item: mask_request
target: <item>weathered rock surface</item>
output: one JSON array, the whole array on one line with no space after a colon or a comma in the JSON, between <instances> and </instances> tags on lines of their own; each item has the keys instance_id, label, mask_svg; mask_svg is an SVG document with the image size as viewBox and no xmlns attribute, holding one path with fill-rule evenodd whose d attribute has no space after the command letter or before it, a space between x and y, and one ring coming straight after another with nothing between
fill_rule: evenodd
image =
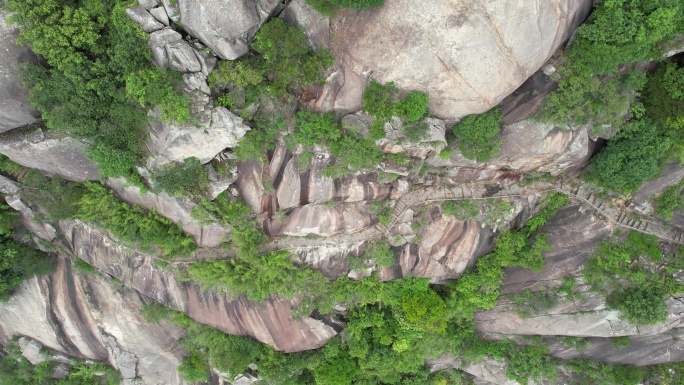
<instances>
[{"instance_id":1,"label":"weathered rock surface","mask_svg":"<svg viewBox=\"0 0 684 385\"><path fill-rule=\"evenodd\" d=\"M662 194L667 187L675 185L684 177L684 166L678 162L667 164L663 173L656 179L646 181L633 196L632 201L633 208L638 211L645 214L652 214L654 209L650 199L654 198L660 194Z\"/></svg>"},{"instance_id":2,"label":"weathered rock surface","mask_svg":"<svg viewBox=\"0 0 684 385\"><path fill-rule=\"evenodd\" d=\"M500 154L491 163L506 165L515 170L546 172L556 175L566 171L576 169L588 163L593 151L593 143L589 138L588 131L590 127L581 127L574 130L565 130L551 124L544 124L530 120L526 120L505 127L501 135L502 143Z\"/></svg>"},{"instance_id":3,"label":"weathered rock surface","mask_svg":"<svg viewBox=\"0 0 684 385\"><path fill-rule=\"evenodd\" d=\"M13 335L22 335L38 341L46 347L68 355L108 362L128 378L142 377L142 384L153 385L182 384L176 369L185 350L175 343L181 336L179 329L163 324L149 324L139 315L139 307L143 304L142 297L133 290L125 287L114 287L110 280L98 275L77 273L68 260L59 257L56 268L50 275L32 278L24 282L8 302L0 304L0 343L6 343Z\"/></svg>"},{"instance_id":4,"label":"weathered rock surface","mask_svg":"<svg viewBox=\"0 0 684 385\"><path fill-rule=\"evenodd\" d=\"M148 147L153 155L148 161L148 166L152 168L174 161L180 161L192 157L198 158L201 163L207 163L223 150L234 147L250 128L243 123L243 119L233 114L227 109L220 107L216 107L199 123L198 127L167 124L154 119L151 125L152 131L151 136L148 142ZM153 118L158 116L159 112L155 110L150 114Z\"/></svg>"},{"instance_id":5,"label":"weathered rock surface","mask_svg":"<svg viewBox=\"0 0 684 385\"><path fill-rule=\"evenodd\" d=\"M180 23L187 32L214 50L217 55L223 59L233 60L247 53L249 49L248 42L254 35L261 25L278 6L280 2L273 0L256 1L250 0L178 0L178 9L180 13Z\"/></svg>"},{"instance_id":6,"label":"weathered rock surface","mask_svg":"<svg viewBox=\"0 0 684 385\"><path fill-rule=\"evenodd\" d=\"M196 204L186 198L171 196L164 192L156 193L149 191L145 194L141 194L140 190L137 186L127 185L126 180L122 178L116 179L108 179L107 184L120 198L129 203L133 204L137 204L152 210L178 224L182 227L183 232L191 236L200 247L216 247L226 241L226 237L230 234L230 229L216 224L212 224L204 225L192 217L191 213Z\"/></svg>"},{"instance_id":7,"label":"weathered rock surface","mask_svg":"<svg viewBox=\"0 0 684 385\"><path fill-rule=\"evenodd\" d=\"M588 132L591 127L584 126L571 130L565 130L551 124L540 123L533 120L524 120L505 127L499 137L503 141L499 154L485 164L466 159L460 154L456 141L451 146L453 154L449 159L442 159L435 155L427 159L429 165L436 167L450 167L449 173L455 176L459 169L463 168L465 173L462 177L477 179L486 179L489 170L493 171L503 169L511 170L544 172L556 175L563 173L567 175L575 175L588 164L594 150L595 142L590 139Z\"/></svg>"},{"instance_id":8,"label":"weathered rock surface","mask_svg":"<svg viewBox=\"0 0 684 385\"><path fill-rule=\"evenodd\" d=\"M295 208L289 216L279 231L270 232L273 237L282 234L292 236L305 236L311 234L322 236L329 236L340 232L349 233L356 232L371 225L371 215L367 204L363 203L340 203L332 207L323 205L313 204Z\"/></svg>"},{"instance_id":9,"label":"weathered rock surface","mask_svg":"<svg viewBox=\"0 0 684 385\"><path fill-rule=\"evenodd\" d=\"M151 33L149 40L149 45L152 52L153 61L158 67L165 68L169 68L169 59L166 48L166 45L181 41L182 37L179 33L170 28L164 28L164 29Z\"/></svg>"},{"instance_id":10,"label":"weathered rock surface","mask_svg":"<svg viewBox=\"0 0 684 385\"><path fill-rule=\"evenodd\" d=\"M101 270L115 277L142 294L170 307L181 311L199 322L212 326L227 333L250 337L286 352L292 352L319 348L336 333L333 329L320 321L306 317L298 319L292 317L290 304L269 299L261 303L254 302L241 298L230 299L226 296L204 291L194 284L178 281L173 273L164 270L157 265L154 258L121 246L101 231L81 222L73 221L62 221L59 225L58 232L62 238L64 247L78 257Z\"/></svg>"},{"instance_id":11,"label":"weathered rock surface","mask_svg":"<svg viewBox=\"0 0 684 385\"><path fill-rule=\"evenodd\" d=\"M8 205L19 213L22 226L41 239L48 242L53 240L56 235L56 230L52 225L36 220L34 211L25 205L17 195L10 195L5 198Z\"/></svg>"},{"instance_id":12,"label":"weathered rock surface","mask_svg":"<svg viewBox=\"0 0 684 385\"><path fill-rule=\"evenodd\" d=\"M548 339L544 341L549 345L552 355L565 359L582 358L619 364L646 365L680 362L684 360L684 343L682 339L684 332L684 328L676 328L665 333L653 335L635 335L630 337L630 346L623 348L615 348L612 340L605 338L591 338L587 339L588 344L585 351L579 352L575 349L569 348L557 339Z\"/></svg>"},{"instance_id":13,"label":"weathered rock surface","mask_svg":"<svg viewBox=\"0 0 684 385\"><path fill-rule=\"evenodd\" d=\"M27 167L39 170L49 174L53 174L68 180L80 182L87 180L99 180L99 170L96 164L89 160L86 154L84 142L68 137L57 139L47 138L39 128L34 131L13 132L0 138L0 152L15 162Z\"/></svg>"},{"instance_id":14,"label":"weathered rock surface","mask_svg":"<svg viewBox=\"0 0 684 385\"><path fill-rule=\"evenodd\" d=\"M143 6L139 5L134 7L128 8L126 10L127 15L135 22L139 24L142 28L144 32L149 33L162 29L165 26L161 23L146 10Z\"/></svg>"},{"instance_id":15,"label":"weathered rock surface","mask_svg":"<svg viewBox=\"0 0 684 385\"><path fill-rule=\"evenodd\" d=\"M279 16L289 24L303 28L306 34L309 38L311 44L315 47L321 46L326 48L329 47L330 37L330 19L316 11L304 0L292 0Z\"/></svg>"},{"instance_id":16,"label":"weathered rock surface","mask_svg":"<svg viewBox=\"0 0 684 385\"><path fill-rule=\"evenodd\" d=\"M267 212L272 213L279 210L302 206L312 203L320 203L333 201L340 202L355 202L381 200L389 197L394 188L392 184L379 182L377 172L352 174L335 179L321 175L321 171L333 162L330 154L323 152L315 152L309 167L305 170L299 171L299 158L283 146L278 146L272 155L266 171L257 161L241 162L238 166L238 175L237 188L241 196L256 214ZM268 179L273 187L273 191L267 191L264 186L264 178Z\"/></svg>"},{"instance_id":17,"label":"weathered rock surface","mask_svg":"<svg viewBox=\"0 0 684 385\"><path fill-rule=\"evenodd\" d=\"M202 68L193 48L191 47L189 43L183 40L178 40L165 45L166 54L168 59L168 64L170 69L181 72L199 72Z\"/></svg>"},{"instance_id":18,"label":"weathered rock surface","mask_svg":"<svg viewBox=\"0 0 684 385\"><path fill-rule=\"evenodd\" d=\"M453 119L488 110L517 88L544 64L551 55L586 17L591 9L592 0L557 0L541 3L518 1L507 3L494 2L433 0L417 2L408 0L389 1L380 9L357 11L347 10L339 12L338 17L331 21L330 30L335 37L330 43L331 50L338 60L338 72L322 97L327 100L319 106L325 109L350 112L360 109L362 89L359 80L368 78L383 83L394 81L400 89L427 92L430 96L430 110L439 117Z\"/></svg>"},{"instance_id":19,"label":"weathered rock surface","mask_svg":"<svg viewBox=\"0 0 684 385\"><path fill-rule=\"evenodd\" d=\"M28 91L24 86L19 76L19 67L26 62L37 61L37 57L26 47L19 46L15 43L20 31L15 26L10 24L7 19L9 15L6 10L0 8L0 52L3 52L0 56L0 133L9 130L36 122L40 113L27 104Z\"/></svg>"}]
</instances>

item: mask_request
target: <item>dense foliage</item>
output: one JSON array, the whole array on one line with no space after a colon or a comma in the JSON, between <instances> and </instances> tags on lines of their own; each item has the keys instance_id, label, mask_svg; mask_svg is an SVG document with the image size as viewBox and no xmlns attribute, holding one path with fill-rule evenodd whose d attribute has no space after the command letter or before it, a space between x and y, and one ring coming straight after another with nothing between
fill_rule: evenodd
<instances>
[{"instance_id":1,"label":"dense foliage","mask_svg":"<svg viewBox=\"0 0 684 385\"><path fill-rule=\"evenodd\" d=\"M20 41L27 44L37 53L44 57L49 67L32 64L27 65L23 72L23 79L30 90L29 101L40 111L47 127L81 138L91 139L98 146L91 154L93 160L102 166L100 171L103 176L120 176L134 173L132 166L144 153L146 119L145 112L140 106L160 105L165 119L183 121L189 117L189 107L186 99L175 92L175 86L178 76L152 67L150 50L147 46L147 36L138 25L131 21L125 12L126 3L109 0L9 0L4 6L14 13L12 20L21 26ZM121 168L112 168L109 162L117 160Z\"/></svg>"},{"instance_id":2,"label":"dense foliage","mask_svg":"<svg viewBox=\"0 0 684 385\"><path fill-rule=\"evenodd\" d=\"M657 177L661 170L662 163L668 152L671 143L665 136L661 134L656 123L649 119L643 118L626 124L618 134L594 157L591 167L590 177L592 177L603 187L617 191L636 191L644 181Z\"/></svg>"},{"instance_id":3,"label":"dense foliage","mask_svg":"<svg viewBox=\"0 0 684 385\"><path fill-rule=\"evenodd\" d=\"M597 4L588 22L580 27L567 54L568 61L558 70L561 76L558 90L545 103L545 107L540 116L544 119L566 127L590 123L595 126L598 132L603 132L603 125L619 126L630 117L630 104L634 98L634 91L642 88L644 76L635 70L619 76L610 75L618 71L619 66L631 64L639 61L659 58L663 43L673 38L682 28L684 10L676 0L610 0Z\"/></svg>"},{"instance_id":4,"label":"dense foliage","mask_svg":"<svg viewBox=\"0 0 684 385\"><path fill-rule=\"evenodd\" d=\"M34 366L27 359L22 356L20 348L14 341L5 346L0 365L0 385L118 385L121 381L121 376L113 369L101 363L92 363L71 359L72 365L64 379L57 379L51 378L59 363L47 361Z\"/></svg>"},{"instance_id":5,"label":"dense foliage","mask_svg":"<svg viewBox=\"0 0 684 385\"><path fill-rule=\"evenodd\" d=\"M356 9L367 8L375 8L383 6L385 0L306 0L306 2L316 10L322 14L332 16L337 8L352 8Z\"/></svg>"},{"instance_id":6,"label":"dense foliage","mask_svg":"<svg viewBox=\"0 0 684 385\"><path fill-rule=\"evenodd\" d=\"M15 229L18 225L19 214L3 203L0 206L0 301L7 300L11 293L12 289L16 288L20 283L36 274L45 274L50 271L51 265L50 260L41 252L18 242L14 238Z\"/></svg>"},{"instance_id":7,"label":"dense foliage","mask_svg":"<svg viewBox=\"0 0 684 385\"><path fill-rule=\"evenodd\" d=\"M144 249L152 247L159 247L166 256L181 255L187 255L197 247L194 240L183 233L181 228L155 212L138 206L132 206L116 198L112 192L99 184L93 183L85 183L87 192L83 195L78 204L79 208L78 217L83 220L92 222L110 231L116 236L123 241Z\"/></svg>"},{"instance_id":8,"label":"dense foliage","mask_svg":"<svg viewBox=\"0 0 684 385\"><path fill-rule=\"evenodd\" d=\"M502 117L497 107L485 113L477 115L470 115L462 119L453 129L454 134L458 142L459 151L465 158L481 162L485 162L498 154L502 141L498 137L501 126Z\"/></svg>"},{"instance_id":9,"label":"dense foliage","mask_svg":"<svg viewBox=\"0 0 684 385\"><path fill-rule=\"evenodd\" d=\"M205 192L204 190L209 183L209 177L206 167L212 166L203 166L198 159L194 157L186 158L182 163L178 162L165 165L159 168L153 172L152 178L154 182L154 189L164 191L175 196L202 196Z\"/></svg>"}]
</instances>

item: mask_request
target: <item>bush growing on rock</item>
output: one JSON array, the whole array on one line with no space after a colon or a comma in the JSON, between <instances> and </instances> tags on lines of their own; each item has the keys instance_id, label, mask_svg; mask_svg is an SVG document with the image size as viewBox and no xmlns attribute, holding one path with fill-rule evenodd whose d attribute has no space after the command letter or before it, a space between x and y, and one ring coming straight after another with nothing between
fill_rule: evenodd
<instances>
[{"instance_id":1,"label":"bush growing on rock","mask_svg":"<svg viewBox=\"0 0 684 385\"><path fill-rule=\"evenodd\" d=\"M485 113L478 115L471 115L464 118L452 129L458 142L459 150L464 157L468 159L480 162L485 162L497 155L499 151L502 141L497 137L499 133L501 124L502 117L497 107Z\"/></svg>"},{"instance_id":2,"label":"bush growing on rock","mask_svg":"<svg viewBox=\"0 0 684 385\"><path fill-rule=\"evenodd\" d=\"M159 169L154 171L152 175L155 189L169 193L170 195L179 196L187 195L190 196L202 196L205 192L204 190L209 183L209 177L205 166L195 157L186 158L182 163L179 162L163 166Z\"/></svg>"},{"instance_id":3,"label":"bush growing on rock","mask_svg":"<svg viewBox=\"0 0 684 385\"><path fill-rule=\"evenodd\" d=\"M377 8L383 6L385 0L306 0L308 4L322 14L332 16L337 8L352 8L356 9L367 8Z\"/></svg>"}]
</instances>

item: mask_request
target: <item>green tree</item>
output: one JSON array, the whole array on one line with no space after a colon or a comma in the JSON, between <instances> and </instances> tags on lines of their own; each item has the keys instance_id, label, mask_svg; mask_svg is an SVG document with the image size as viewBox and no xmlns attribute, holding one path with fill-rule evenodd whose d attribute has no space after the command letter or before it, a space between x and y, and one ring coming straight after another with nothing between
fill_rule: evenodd
<instances>
[{"instance_id":1,"label":"green tree","mask_svg":"<svg viewBox=\"0 0 684 385\"><path fill-rule=\"evenodd\" d=\"M639 188L644 181L657 177L661 169L661 164L666 155L670 145L669 140L660 133L656 124L651 119L643 119L628 123L592 160L591 171L591 176L597 180L599 184L607 188L618 191L634 191Z\"/></svg>"}]
</instances>

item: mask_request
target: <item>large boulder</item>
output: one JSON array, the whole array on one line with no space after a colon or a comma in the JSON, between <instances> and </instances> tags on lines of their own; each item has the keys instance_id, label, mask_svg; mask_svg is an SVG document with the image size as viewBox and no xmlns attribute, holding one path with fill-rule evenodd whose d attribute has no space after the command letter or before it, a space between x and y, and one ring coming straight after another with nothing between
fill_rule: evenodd
<instances>
[{"instance_id":1,"label":"large boulder","mask_svg":"<svg viewBox=\"0 0 684 385\"><path fill-rule=\"evenodd\" d=\"M19 32L17 27L8 23L8 12L0 8L0 52L3 52L0 56L0 132L27 125L36 122L39 113L28 105L26 100L28 93L19 76L19 68L22 63L37 60L36 56L26 47L17 46L16 42Z\"/></svg>"},{"instance_id":2,"label":"large boulder","mask_svg":"<svg viewBox=\"0 0 684 385\"><path fill-rule=\"evenodd\" d=\"M198 126L180 125L164 123L155 118L151 124L152 134L148 142L148 147L153 155L147 165L153 168L170 162L183 160L192 157L198 158L203 163L207 163L225 149L234 147L250 128L243 123L243 119L235 115L225 108L217 107L207 113ZM157 108L150 113L154 117L159 117L159 112Z\"/></svg>"},{"instance_id":3,"label":"large boulder","mask_svg":"<svg viewBox=\"0 0 684 385\"><path fill-rule=\"evenodd\" d=\"M86 143L70 137L58 138L50 138L39 129L33 131L21 130L21 132L12 132L0 138L0 153L6 156L16 163L51 174L56 175L68 180L80 182L87 180L99 180L99 167L88 158L85 149Z\"/></svg>"},{"instance_id":4,"label":"large boulder","mask_svg":"<svg viewBox=\"0 0 684 385\"><path fill-rule=\"evenodd\" d=\"M350 10L340 11L335 19L330 21L330 49L337 59L337 72L321 96L325 101L318 104L319 108L347 112L359 110L364 84L368 78L382 83L393 82L401 89L427 92L430 96L430 110L440 118L458 118L475 113L481 113L496 105L540 68L586 17L592 6L592 0L555 0L543 2L532 2L523 0L478 2L455 0L395 0L386 2L382 8L359 11ZM302 17L300 22L305 23L307 19Z\"/></svg>"},{"instance_id":5,"label":"large boulder","mask_svg":"<svg viewBox=\"0 0 684 385\"><path fill-rule=\"evenodd\" d=\"M275 0L256 1L252 0L178 0L177 6L180 13L180 25L191 35L213 49L216 54L223 59L233 60L247 53L249 49L248 42L270 15L278 7L279 2Z\"/></svg>"}]
</instances>

